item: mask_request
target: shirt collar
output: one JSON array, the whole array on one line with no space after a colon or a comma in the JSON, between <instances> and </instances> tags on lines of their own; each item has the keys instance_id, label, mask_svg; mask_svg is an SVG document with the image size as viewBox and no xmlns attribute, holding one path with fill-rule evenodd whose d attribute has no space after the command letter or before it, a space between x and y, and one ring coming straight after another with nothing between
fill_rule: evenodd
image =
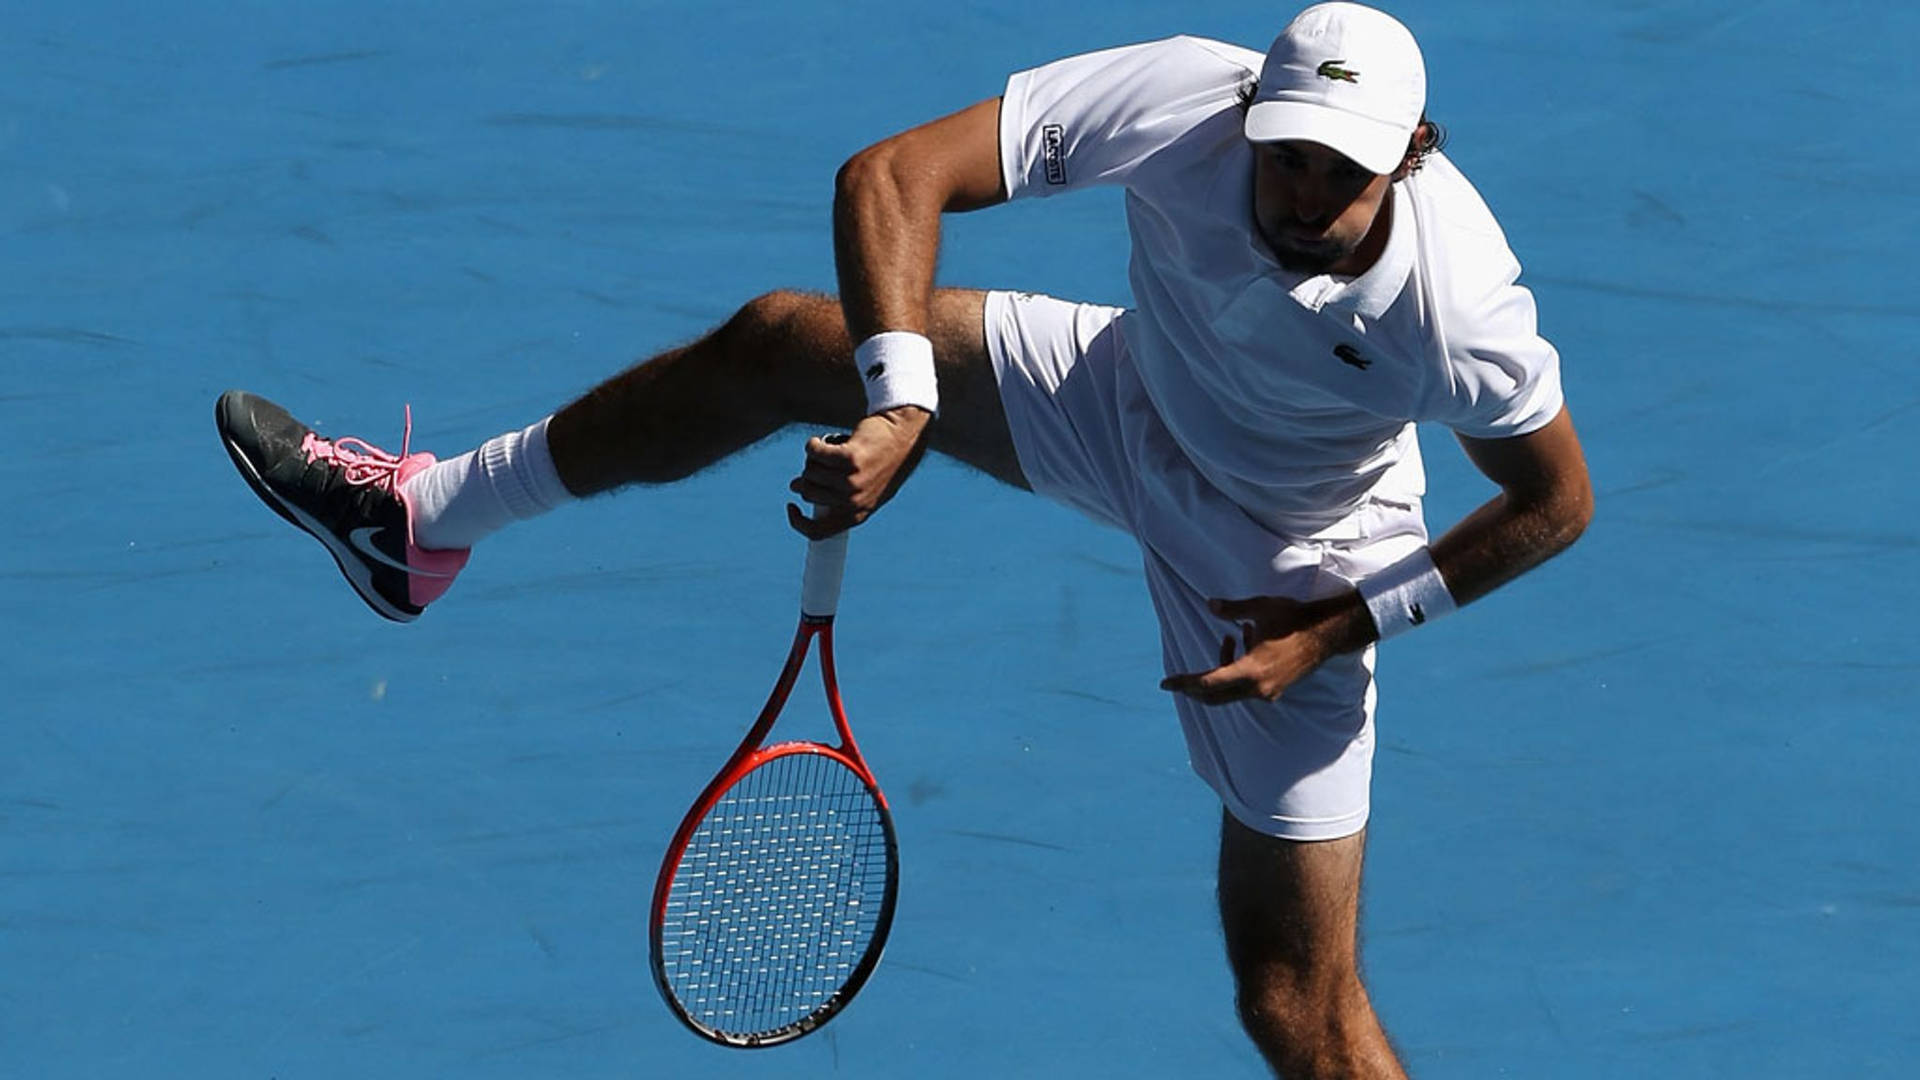
<instances>
[{"instance_id":1,"label":"shirt collar","mask_svg":"<svg viewBox=\"0 0 1920 1080\"><path fill-rule=\"evenodd\" d=\"M1401 293L1414 262L1417 229L1411 209L1411 199L1403 197L1400 184L1389 187L1389 198L1395 199L1387 246L1371 268L1358 277L1325 274L1303 276L1283 270L1278 275L1294 300L1310 310L1344 312L1375 320L1385 314Z\"/></svg>"}]
</instances>

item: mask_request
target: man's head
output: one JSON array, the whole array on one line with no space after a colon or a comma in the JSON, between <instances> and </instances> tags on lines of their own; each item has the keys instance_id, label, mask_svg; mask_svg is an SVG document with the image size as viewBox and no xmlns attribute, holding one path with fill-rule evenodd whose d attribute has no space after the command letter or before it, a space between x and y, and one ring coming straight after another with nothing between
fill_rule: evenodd
<instances>
[{"instance_id":1,"label":"man's head","mask_svg":"<svg viewBox=\"0 0 1920 1080\"><path fill-rule=\"evenodd\" d=\"M1263 64L1257 91L1244 119L1245 136L1255 143L1302 140L1330 147L1377 175L1396 172L1425 108L1426 82L1423 58L1410 31L1388 14L1355 3L1320 3L1301 12L1274 41Z\"/></svg>"},{"instance_id":2,"label":"man's head","mask_svg":"<svg viewBox=\"0 0 1920 1080\"><path fill-rule=\"evenodd\" d=\"M1261 233L1283 265L1300 272L1363 271L1384 241L1384 233L1369 237L1391 183L1417 167L1420 155L1437 143L1437 132L1425 122L1425 70L1418 46L1408 29L1387 14L1358 4L1339 2L1314 5L1297 16L1272 44L1245 113L1244 130L1256 153L1255 214Z\"/></svg>"}]
</instances>

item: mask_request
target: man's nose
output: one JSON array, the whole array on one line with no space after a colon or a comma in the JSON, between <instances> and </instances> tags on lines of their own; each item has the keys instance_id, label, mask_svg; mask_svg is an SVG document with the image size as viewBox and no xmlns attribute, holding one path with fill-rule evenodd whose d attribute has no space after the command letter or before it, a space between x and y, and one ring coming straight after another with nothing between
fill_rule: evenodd
<instances>
[{"instance_id":1,"label":"man's nose","mask_svg":"<svg viewBox=\"0 0 1920 1080\"><path fill-rule=\"evenodd\" d=\"M1309 180L1299 183L1295 188L1292 201L1294 216L1301 224L1316 225L1322 223L1326 217L1330 201L1324 186Z\"/></svg>"}]
</instances>

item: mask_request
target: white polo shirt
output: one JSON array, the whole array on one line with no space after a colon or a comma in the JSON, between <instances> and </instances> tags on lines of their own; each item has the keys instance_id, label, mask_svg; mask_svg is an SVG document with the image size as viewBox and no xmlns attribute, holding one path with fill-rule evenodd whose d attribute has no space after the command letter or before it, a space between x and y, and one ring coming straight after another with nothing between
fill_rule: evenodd
<instances>
[{"instance_id":1,"label":"white polo shirt","mask_svg":"<svg viewBox=\"0 0 1920 1080\"><path fill-rule=\"evenodd\" d=\"M1472 438L1524 435L1552 421L1562 406L1557 353L1538 333L1533 296L1516 283L1520 268L1493 216L1468 180L1440 153L1392 190L1394 216L1386 250L1373 268L1358 278L1293 273L1277 265L1258 236L1252 212L1253 153L1244 138L1237 94L1259 73L1262 53L1199 38L1180 37L1073 57L1011 76L1004 95L1000 123L1002 171L1010 197L1046 196L1102 184L1124 185L1132 243L1130 278L1136 307L1119 323L1146 397L1202 476L1282 536L1347 537L1368 495L1416 497L1425 491L1413 421L1434 421Z\"/></svg>"}]
</instances>

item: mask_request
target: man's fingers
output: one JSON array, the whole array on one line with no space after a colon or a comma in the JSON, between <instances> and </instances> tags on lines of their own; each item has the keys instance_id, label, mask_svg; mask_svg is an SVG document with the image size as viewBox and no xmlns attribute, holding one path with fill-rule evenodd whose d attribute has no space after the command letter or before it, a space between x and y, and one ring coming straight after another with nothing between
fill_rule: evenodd
<instances>
[{"instance_id":1,"label":"man's fingers","mask_svg":"<svg viewBox=\"0 0 1920 1080\"><path fill-rule=\"evenodd\" d=\"M843 436L826 437L815 436L810 438L805 445L805 454L810 467L818 466L837 472L852 472L855 468L853 451Z\"/></svg>"},{"instance_id":2,"label":"man's fingers","mask_svg":"<svg viewBox=\"0 0 1920 1080\"><path fill-rule=\"evenodd\" d=\"M1203 673L1180 674L1164 678L1160 685L1162 689L1183 694L1209 704L1220 704L1255 696L1256 688L1251 678L1235 670L1236 664L1228 664Z\"/></svg>"},{"instance_id":3,"label":"man's fingers","mask_svg":"<svg viewBox=\"0 0 1920 1080\"><path fill-rule=\"evenodd\" d=\"M794 530L811 539L817 539L822 538L815 535L817 527L811 519L797 504L787 503L786 508L789 524Z\"/></svg>"},{"instance_id":4,"label":"man's fingers","mask_svg":"<svg viewBox=\"0 0 1920 1080\"><path fill-rule=\"evenodd\" d=\"M818 518L810 517L797 505L788 502L787 511L790 526L810 540L822 540L847 530L856 524L856 519L849 513L842 511L823 511Z\"/></svg>"},{"instance_id":5,"label":"man's fingers","mask_svg":"<svg viewBox=\"0 0 1920 1080\"><path fill-rule=\"evenodd\" d=\"M818 460L809 458L804 463L799 476L810 479L815 483L843 490L850 490L854 485L855 470L851 467L842 469L835 463L825 463Z\"/></svg>"},{"instance_id":6,"label":"man's fingers","mask_svg":"<svg viewBox=\"0 0 1920 1080\"><path fill-rule=\"evenodd\" d=\"M1252 687L1238 682L1217 685L1209 684L1200 676L1184 676L1168 680L1162 684L1165 689L1182 694L1207 705L1220 705L1255 697Z\"/></svg>"},{"instance_id":7,"label":"man's fingers","mask_svg":"<svg viewBox=\"0 0 1920 1080\"><path fill-rule=\"evenodd\" d=\"M885 502L904 475L902 465L911 466L912 444L904 444L909 457L901 458L902 442L888 431L897 419L870 416L857 425L854 433L811 437L805 443L805 465L800 475L790 482L788 490L815 506L811 516L790 507L789 522L798 531L814 540L837 534L861 522ZM922 418L915 426L915 431L925 426Z\"/></svg>"},{"instance_id":8,"label":"man's fingers","mask_svg":"<svg viewBox=\"0 0 1920 1080\"><path fill-rule=\"evenodd\" d=\"M809 517L817 516L827 509L842 507L846 504L842 500L830 497L828 493L808 484L797 482L790 489L810 510Z\"/></svg>"},{"instance_id":9,"label":"man's fingers","mask_svg":"<svg viewBox=\"0 0 1920 1080\"><path fill-rule=\"evenodd\" d=\"M1188 696L1207 704L1221 704L1244 700L1277 700L1282 691L1278 686L1270 690L1263 684L1262 665L1258 657L1244 655L1209 671L1168 676L1160 684L1162 689Z\"/></svg>"},{"instance_id":10,"label":"man's fingers","mask_svg":"<svg viewBox=\"0 0 1920 1080\"><path fill-rule=\"evenodd\" d=\"M814 436L806 442L805 462L802 473L789 483L789 490L807 502L818 505L839 506L855 494L855 464L842 435Z\"/></svg>"},{"instance_id":11,"label":"man's fingers","mask_svg":"<svg viewBox=\"0 0 1920 1080\"><path fill-rule=\"evenodd\" d=\"M847 486L829 481L823 483L819 477L809 472L794 479L789 486L790 491L810 504L832 506L844 505L852 493Z\"/></svg>"},{"instance_id":12,"label":"man's fingers","mask_svg":"<svg viewBox=\"0 0 1920 1080\"><path fill-rule=\"evenodd\" d=\"M1164 677L1160 684L1161 689L1178 693L1189 693L1195 688L1201 676L1197 674L1181 674Z\"/></svg>"},{"instance_id":13,"label":"man's fingers","mask_svg":"<svg viewBox=\"0 0 1920 1080\"><path fill-rule=\"evenodd\" d=\"M1299 601L1286 597L1270 596L1233 599L1221 598L1208 600L1208 609L1216 617L1236 623L1248 651L1258 642L1285 635L1300 627L1303 607Z\"/></svg>"}]
</instances>

